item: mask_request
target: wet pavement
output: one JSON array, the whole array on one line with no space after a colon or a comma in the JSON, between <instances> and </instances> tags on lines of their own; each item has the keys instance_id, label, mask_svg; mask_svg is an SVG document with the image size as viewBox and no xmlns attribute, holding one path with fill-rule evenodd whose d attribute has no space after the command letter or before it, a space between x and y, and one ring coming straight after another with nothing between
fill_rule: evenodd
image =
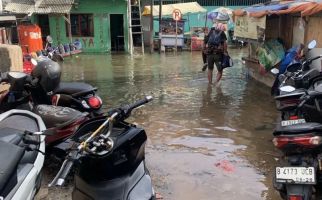
<instances>
[{"instance_id":1,"label":"wet pavement","mask_svg":"<svg viewBox=\"0 0 322 200\"><path fill-rule=\"evenodd\" d=\"M142 56L116 55L80 55L66 60L63 65L63 79L69 81L85 81L98 87L106 109L125 103L132 102L146 95L151 95L155 98L152 103L134 112L129 121L136 123L145 128L149 139L147 145L147 165L152 175L156 191L162 195L166 200L189 200L236 199L240 200L263 199L280 199L272 186L272 170L278 155L271 142L273 129L278 117L273 100L270 96L269 88L249 79L240 59L244 52L240 50L230 50L235 66L231 68L225 69L223 78L219 86L208 85L206 73L201 71L202 62L200 52L180 52L176 55L172 52L160 55L156 54ZM50 189L53 199L57 193L62 193L60 189ZM70 188L65 188L65 199L69 199Z\"/></svg>"}]
</instances>

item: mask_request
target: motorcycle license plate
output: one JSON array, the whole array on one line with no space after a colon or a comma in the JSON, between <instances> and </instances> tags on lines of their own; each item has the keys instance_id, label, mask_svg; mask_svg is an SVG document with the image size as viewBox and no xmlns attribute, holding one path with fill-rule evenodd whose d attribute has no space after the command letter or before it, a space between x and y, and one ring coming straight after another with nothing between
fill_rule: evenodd
<instances>
[{"instance_id":1,"label":"motorcycle license plate","mask_svg":"<svg viewBox=\"0 0 322 200\"><path fill-rule=\"evenodd\" d=\"M298 119L294 120L287 120L281 121L281 126L289 126L299 124L306 123L305 119Z\"/></svg>"},{"instance_id":2,"label":"motorcycle license plate","mask_svg":"<svg viewBox=\"0 0 322 200\"><path fill-rule=\"evenodd\" d=\"M314 167L276 167L276 182L283 183L302 184L315 184L316 182L315 175L315 171Z\"/></svg>"}]
</instances>

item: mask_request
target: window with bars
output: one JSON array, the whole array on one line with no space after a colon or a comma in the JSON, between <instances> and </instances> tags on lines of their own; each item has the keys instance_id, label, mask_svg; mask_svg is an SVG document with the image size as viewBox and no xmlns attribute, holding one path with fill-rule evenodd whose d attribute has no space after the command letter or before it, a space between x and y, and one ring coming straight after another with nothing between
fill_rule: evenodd
<instances>
[{"instance_id":1,"label":"window with bars","mask_svg":"<svg viewBox=\"0 0 322 200\"><path fill-rule=\"evenodd\" d=\"M93 14L71 14L70 17L71 24L71 28L72 36L81 37L93 37L94 35L94 31ZM66 33L68 37L68 28L67 29ZM66 23L66 27L68 27L68 26L67 21Z\"/></svg>"},{"instance_id":2,"label":"window with bars","mask_svg":"<svg viewBox=\"0 0 322 200\"><path fill-rule=\"evenodd\" d=\"M162 0L163 5L164 4L168 4L183 3L193 2L197 1L201 6L248 6L261 3L266 3L270 1L271 0ZM153 4L157 5L159 4L159 0L155 0Z\"/></svg>"}]
</instances>

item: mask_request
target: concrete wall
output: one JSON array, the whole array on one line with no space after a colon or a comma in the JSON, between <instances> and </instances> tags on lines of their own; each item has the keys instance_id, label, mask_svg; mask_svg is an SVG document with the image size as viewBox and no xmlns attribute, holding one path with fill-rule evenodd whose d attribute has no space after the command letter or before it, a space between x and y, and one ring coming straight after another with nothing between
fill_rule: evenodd
<instances>
[{"instance_id":1,"label":"concrete wall","mask_svg":"<svg viewBox=\"0 0 322 200\"><path fill-rule=\"evenodd\" d=\"M73 41L79 39L82 43L83 48L85 52L107 52L111 51L111 35L110 18L109 14L123 14L124 23L119 25L124 27L124 39L125 49L127 52L128 46L128 32L127 9L127 1L123 0L79 0L79 5L72 9L71 14L94 14L94 37L73 37ZM61 44L69 43L69 39L66 33L66 24L63 17L59 15L50 15L49 17L50 33L56 44L63 43Z\"/></svg>"}]
</instances>

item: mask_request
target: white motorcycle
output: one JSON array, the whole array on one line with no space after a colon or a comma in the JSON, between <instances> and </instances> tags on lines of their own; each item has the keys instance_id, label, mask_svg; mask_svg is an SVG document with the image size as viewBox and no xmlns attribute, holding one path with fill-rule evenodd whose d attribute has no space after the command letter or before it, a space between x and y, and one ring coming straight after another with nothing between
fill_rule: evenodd
<instances>
[{"instance_id":1,"label":"white motorcycle","mask_svg":"<svg viewBox=\"0 0 322 200\"><path fill-rule=\"evenodd\" d=\"M41 171L44 163L45 141L45 135L51 134L50 131L47 131L43 120L37 115L31 112L22 110L10 110L0 115L0 200L32 200L40 188L41 182Z\"/></svg>"}]
</instances>

